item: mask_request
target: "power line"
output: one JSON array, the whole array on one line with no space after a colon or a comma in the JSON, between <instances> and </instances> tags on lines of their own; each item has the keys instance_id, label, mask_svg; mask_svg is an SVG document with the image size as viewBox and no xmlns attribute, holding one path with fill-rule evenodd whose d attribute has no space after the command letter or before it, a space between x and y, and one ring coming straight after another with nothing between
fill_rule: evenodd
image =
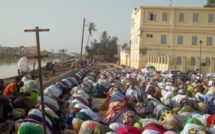
<instances>
[{"instance_id":1,"label":"power line","mask_svg":"<svg viewBox=\"0 0 215 134\"><path fill-rule=\"evenodd\" d=\"M74 13L80 20L84 17L82 17L75 11L75 10L70 3L69 0L66 0L67 3Z\"/></svg>"},{"instance_id":2,"label":"power line","mask_svg":"<svg viewBox=\"0 0 215 134\"><path fill-rule=\"evenodd\" d=\"M100 32L106 31L117 34L117 35L124 36L130 36L130 34L123 34L119 32L114 31L101 25L99 25L95 22L93 21L89 21L86 17L86 21L89 22L94 22L96 26L101 27L96 29L98 30L96 31L102 31ZM81 21L83 17L80 16L73 7L70 3L69 0L66 0L67 3L77 17L78 17ZM95 32L96 34L98 33L96 32Z\"/></svg>"}]
</instances>

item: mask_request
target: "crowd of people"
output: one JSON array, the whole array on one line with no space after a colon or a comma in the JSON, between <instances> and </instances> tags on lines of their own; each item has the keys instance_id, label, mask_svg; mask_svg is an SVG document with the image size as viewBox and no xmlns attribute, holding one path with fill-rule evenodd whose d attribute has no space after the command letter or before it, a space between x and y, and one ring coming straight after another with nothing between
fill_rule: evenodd
<instances>
[{"instance_id":1,"label":"crowd of people","mask_svg":"<svg viewBox=\"0 0 215 134\"><path fill-rule=\"evenodd\" d=\"M92 64L88 64L73 75L63 79L55 83L44 89L45 122L46 126L46 133L51 134L110 134L196 134L215 134L215 79L211 78L202 78L194 73L187 82L179 78L176 82L164 77L161 77L159 73L154 74L144 73L138 70L124 66L114 67L110 70L101 71ZM3 81L0 79L0 87L2 92L0 105L2 114L1 119L2 122L9 118L15 118L16 122L13 131L19 134L43 134L43 130L41 105L41 98L37 81L33 80L25 80L18 77L14 82L5 87ZM93 98L103 98L104 101L99 108L95 108L92 102ZM105 112L104 118L101 118L101 111Z\"/></svg>"}]
</instances>

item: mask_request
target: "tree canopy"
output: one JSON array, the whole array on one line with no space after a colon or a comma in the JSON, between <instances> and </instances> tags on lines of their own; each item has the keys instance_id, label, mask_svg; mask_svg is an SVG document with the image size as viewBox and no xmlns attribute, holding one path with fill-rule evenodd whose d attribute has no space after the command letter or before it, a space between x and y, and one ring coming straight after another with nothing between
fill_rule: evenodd
<instances>
[{"instance_id":1,"label":"tree canopy","mask_svg":"<svg viewBox=\"0 0 215 134\"><path fill-rule=\"evenodd\" d=\"M215 0L207 0L207 4L203 6L206 7L215 7Z\"/></svg>"},{"instance_id":2,"label":"tree canopy","mask_svg":"<svg viewBox=\"0 0 215 134\"><path fill-rule=\"evenodd\" d=\"M96 41L98 40L95 40L91 42L91 46L86 46L86 50L88 55L86 55L90 58L92 58L94 54L101 55L105 56L104 57L104 60L110 62L116 61L117 60L118 50L118 42L117 44L118 39L117 37L113 37L109 36L107 32L105 31L103 32L102 32L99 42Z\"/></svg>"},{"instance_id":3,"label":"tree canopy","mask_svg":"<svg viewBox=\"0 0 215 134\"><path fill-rule=\"evenodd\" d=\"M87 46L88 46L90 36L92 36L92 32L95 31L97 31L96 26L93 22L89 22L88 29L88 33Z\"/></svg>"},{"instance_id":4,"label":"tree canopy","mask_svg":"<svg viewBox=\"0 0 215 134\"><path fill-rule=\"evenodd\" d=\"M123 49L127 48L128 44L126 43L122 45L122 49Z\"/></svg>"}]
</instances>

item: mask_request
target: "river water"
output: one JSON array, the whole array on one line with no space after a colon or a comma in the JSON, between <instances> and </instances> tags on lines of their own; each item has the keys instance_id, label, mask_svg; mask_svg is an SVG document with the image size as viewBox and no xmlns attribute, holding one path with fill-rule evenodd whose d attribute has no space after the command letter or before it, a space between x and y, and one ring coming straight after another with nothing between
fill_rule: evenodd
<instances>
[{"instance_id":1,"label":"river water","mask_svg":"<svg viewBox=\"0 0 215 134\"><path fill-rule=\"evenodd\" d=\"M17 66L19 59L13 58L0 58L0 78L5 78L17 75L18 74L17 69L18 71L18 64ZM53 61L53 63L56 62L58 62L62 59L56 58L50 60L50 58L45 58L41 60L41 66L45 66L48 61ZM39 68L38 67L38 60L36 59L28 59L28 64L31 70L32 68L33 70L33 65L35 61L36 65L35 63L35 69Z\"/></svg>"}]
</instances>

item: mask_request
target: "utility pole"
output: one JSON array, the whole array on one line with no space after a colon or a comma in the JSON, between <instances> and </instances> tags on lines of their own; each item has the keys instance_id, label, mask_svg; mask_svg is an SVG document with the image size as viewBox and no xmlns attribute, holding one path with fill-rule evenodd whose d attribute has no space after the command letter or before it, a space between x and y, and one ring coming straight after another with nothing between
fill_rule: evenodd
<instances>
[{"instance_id":1,"label":"utility pole","mask_svg":"<svg viewBox=\"0 0 215 134\"><path fill-rule=\"evenodd\" d=\"M79 64L79 68L81 68L82 54L83 45L84 35L85 21L85 17L83 20L83 24L82 35L81 48L80 55Z\"/></svg>"},{"instance_id":2,"label":"utility pole","mask_svg":"<svg viewBox=\"0 0 215 134\"><path fill-rule=\"evenodd\" d=\"M199 41L200 44L199 49L200 47L199 52L200 57L199 68L199 73L201 77L201 62L202 54L201 56L202 48L202 40Z\"/></svg>"},{"instance_id":3,"label":"utility pole","mask_svg":"<svg viewBox=\"0 0 215 134\"><path fill-rule=\"evenodd\" d=\"M42 78L41 63L41 59L40 48L39 33L39 32L48 31L50 30L48 29L39 29L39 27L35 27L35 29L27 29L23 31L26 32L34 32L36 33L36 37L37 51L38 64L39 74L40 90L41 101L42 109L42 118L43 128L44 134L46 134L46 122L45 117L44 102L43 89Z\"/></svg>"},{"instance_id":4,"label":"utility pole","mask_svg":"<svg viewBox=\"0 0 215 134\"><path fill-rule=\"evenodd\" d=\"M172 5L172 0L170 0L170 8Z\"/></svg>"}]
</instances>

